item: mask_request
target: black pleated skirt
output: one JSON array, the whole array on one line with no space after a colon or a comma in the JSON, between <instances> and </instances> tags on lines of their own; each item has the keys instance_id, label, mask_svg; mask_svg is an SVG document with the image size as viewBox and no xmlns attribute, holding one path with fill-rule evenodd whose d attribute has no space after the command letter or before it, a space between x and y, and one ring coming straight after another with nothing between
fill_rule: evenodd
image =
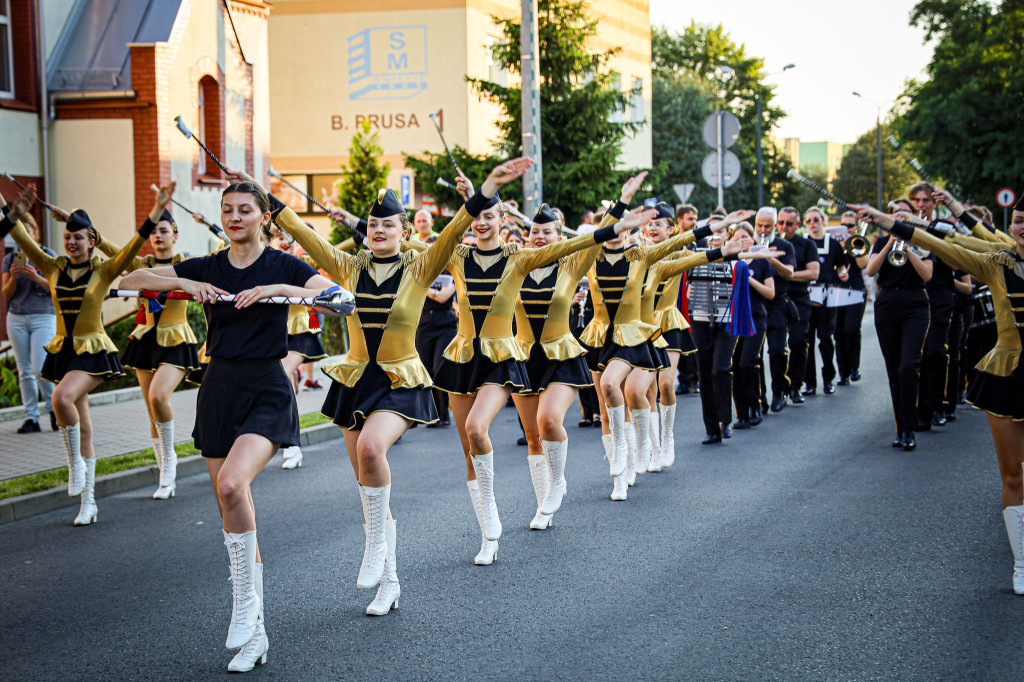
<instances>
[{"instance_id":1,"label":"black pleated skirt","mask_svg":"<svg viewBox=\"0 0 1024 682\"><path fill-rule=\"evenodd\" d=\"M674 351L684 355L695 353L697 349L696 345L689 330L675 329L663 332L662 337L666 342L668 351Z\"/></svg>"},{"instance_id":2,"label":"black pleated skirt","mask_svg":"<svg viewBox=\"0 0 1024 682\"><path fill-rule=\"evenodd\" d=\"M646 341L636 346L621 346L610 340L602 349L598 365L599 371L603 371L611 360L616 359L623 361L635 368L655 371L659 371L668 366L667 355L660 349L656 348L652 341Z\"/></svg>"},{"instance_id":3,"label":"black pleated skirt","mask_svg":"<svg viewBox=\"0 0 1024 682\"><path fill-rule=\"evenodd\" d=\"M288 335L288 350L298 354L309 360L315 360L327 357L327 353L320 339L320 335L312 332L304 332L304 333Z\"/></svg>"},{"instance_id":4,"label":"black pleated skirt","mask_svg":"<svg viewBox=\"0 0 1024 682\"><path fill-rule=\"evenodd\" d=\"M1016 421L1024 421L1024 371L1019 364L1008 377L1001 377L985 372L977 372L975 380L969 384L966 400L973 406L999 417L1010 418Z\"/></svg>"},{"instance_id":5,"label":"black pleated skirt","mask_svg":"<svg viewBox=\"0 0 1024 682\"><path fill-rule=\"evenodd\" d=\"M421 387L393 389L388 375L376 363L370 362L355 386L349 387L332 379L321 413L332 420L335 425L350 430L361 430L368 416L375 412L390 412L400 415L410 422L413 428L420 424L429 424L439 421L431 388Z\"/></svg>"},{"instance_id":6,"label":"black pleated skirt","mask_svg":"<svg viewBox=\"0 0 1024 682\"><path fill-rule=\"evenodd\" d=\"M56 354L47 352L40 374L41 378L52 383L57 384L69 371L78 371L98 377L105 381L109 381L124 376L125 373L117 354L113 352L106 352L77 354L74 350L74 344L72 338L65 338L61 350Z\"/></svg>"},{"instance_id":7,"label":"black pleated skirt","mask_svg":"<svg viewBox=\"0 0 1024 682\"><path fill-rule=\"evenodd\" d=\"M196 344L184 343L169 347L160 346L157 342L157 334L155 328L146 332L140 339L130 338L126 347L120 358L123 365L136 370L155 371L161 365L168 365L182 369L188 373L199 369L200 365Z\"/></svg>"},{"instance_id":8,"label":"black pleated skirt","mask_svg":"<svg viewBox=\"0 0 1024 682\"><path fill-rule=\"evenodd\" d=\"M433 376L435 387L452 394L473 395L485 384L491 384L508 387L515 394L531 394L531 386L525 365L522 361L511 359L497 363L493 362L482 353L479 339L473 339L474 356L468 363L456 363L442 357L437 373Z\"/></svg>"},{"instance_id":9,"label":"black pleated skirt","mask_svg":"<svg viewBox=\"0 0 1024 682\"><path fill-rule=\"evenodd\" d=\"M299 445L299 414L292 386L279 359L235 361L216 358L211 359L198 392L196 422L192 433L196 446L204 457L217 458L226 457L237 438L246 434L257 434L282 447Z\"/></svg>"},{"instance_id":10,"label":"black pleated skirt","mask_svg":"<svg viewBox=\"0 0 1024 682\"><path fill-rule=\"evenodd\" d=\"M584 356L563 360L552 360L547 357L540 343L534 343L531 349L530 356L525 364L530 385L530 390L521 394L528 395L538 395L551 384L562 384L579 388L593 386L593 380L586 362Z\"/></svg>"}]
</instances>

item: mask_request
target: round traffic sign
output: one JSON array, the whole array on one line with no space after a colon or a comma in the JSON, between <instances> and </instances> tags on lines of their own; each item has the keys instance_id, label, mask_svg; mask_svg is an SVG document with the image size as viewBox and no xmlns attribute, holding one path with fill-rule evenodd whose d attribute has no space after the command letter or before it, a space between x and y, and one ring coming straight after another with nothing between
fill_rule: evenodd
<instances>
[{"instance_id":1,"label":"round traffic sign","mask_svg":"<svg viewBox=\"0 0 1024 682\"><path fill-rule=\"evenodd\" d=\"M721 118L722 140L723 148L728 148L734 145L738 139L740 130L739 122L735 115L726 111L713 112L705 121L702 130L703 138L707 145L717 149L718 119Z\"/></svg>"},{"instance_id":2,"label":"round traffic sign","mask_svg":"<svg viewBox=\"0 0 1024 682\"><path fill-rule=\"evenodd\" d=\"M741 170L740 162L736 154L730 151L724 151L722 164L724 167L724 177L722 183L722 187L730 187L738 180ZM711 152L705 158L702 164L702 174L707 184L713 187L718 187L719 167L718 156L717 152Z\"/></svg>"},{"instance_id":3,"label":"round traffic sign","mask_svg":"<svg viewBox=\"0 0 1024 682\"><path fill-rule=\"evenodd\" d=\"M1014 205L1016 201L1016 195L1011 188L1003 188L998 191L996 197L997 205L1003 208L1008 208Z\"/></svg>"}]
</instances>

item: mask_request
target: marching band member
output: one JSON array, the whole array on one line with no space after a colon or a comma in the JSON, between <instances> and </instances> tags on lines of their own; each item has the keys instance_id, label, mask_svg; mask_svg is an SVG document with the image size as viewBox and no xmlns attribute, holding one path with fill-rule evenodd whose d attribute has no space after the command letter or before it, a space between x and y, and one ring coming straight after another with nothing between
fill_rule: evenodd
<instances>
[{"instance_id":1,"label":"marching band member","mask_svg":"<svg viewBox=\"0 0 1024 682\"><path fill-rule=\"evenodd\" d=\"M56 337L46 346L47 356L40 373L41 378L55 384L52 402L68 458L68 491L70 496L81 495L81 506L74 525L87 525L98 520L94 493L96 461L92 440L92 425L89 415L88 394L104 382L124 375L116 348L105 332L102 321L102 304L113 282L136 255L161 218L175 188L173 181L158 193L156 202L148 217L131 241L112 258L105 261L92 254L100 238L85 211L78 208L69 214L64 234L65 256L56 257L45 253L26 232L22 223L36 199L36 189L30 186L14 202L11 213L0 222L0 240L10 233L29 260L49 282L57 317ZM0 208L7 205L0 195Z\"/></svg>"},{"instance_id":2,"label":"marching band member","mask_svg":"<svg viewBox=\"0 0 1024 682\"><path fill-rule=\"evenodd\" d=\"M772 412L780 412L786 407L786 398L790 391L787 374L789 358L788 347L788 322L790 311L789 282L794 276L796 261L794 246L782 236L785 226L778 221L784 220L774 207L766 206L759 209L755 217L756 241L772 250L781 252L781 256L768 258L768 262L774 270L775 296L767 302L766 337L768 352L768 363L770 372L772 397L770 408ZM760 383L764 384L762 363ZM761 391L767 393L766 386Z\"/></svg>"},{"instance_id":3,"label":"marching band member","mask_svg":"<svg viewBox=\"0 0 1024 682\"><path fill-rule=\"evenodd\" d=\"M711 228L704 227L673 237L653 247L627 247L627 238L622 235L606 243L588 275L596 315L580 339L587 347L601 349L596 367L591 367L602 404L602 429L609 438L603 437L613 483L612 500L626 500L630 474L635 475L635 465L629 458L629 440L635 444L649 439L650 404L647 400L647 389L652 378L650 373L663 369L663 358L653 340L658 338L660 330L642 319L641 298L645 275L651 265L684 246L711 235ZM640 183L635 177L625 185L619 201L609 212L620 215ZM630 439L625 419L628 403L635 436Z\"/></svg>"},{"instance_id":4,"label":"marching band member","mask_svg":"<svg viewBox=\"0 0 1024 682\"><path fill-rule=\"evenodd\" d=\"M767 326L767 305L775 296L775 271L768 261L760 258L749 264L748 281L751 313L754 326L752 336L738 336L734 357L735 367L733 393L737 416L734 428L741 429L759 426L762 422L760 374L758 364L762 356ZM737 224L732 242L737 243L739 249L748 253L754 243L754 229L747 221ZM769 257L774 259L778 253Z\"/></svg>"},{"instance_id":5,"label":"marching band member","mask_svg":"<svg viewBox=\"0 0 1024 682\"><path fill-rule=\"evenodd\" d=\"M915 430L918 422L917 406L919 386L919 370L929 322L928 296L925 290L925 282L932 277L933 263L931 257L922 258L911 249L904 249L906 261L902 266L894 264L895 257L890 259L895 240L890 236L878 237L873 245L865 275L877 278L877 295L874 307L874 319L879 345L885 362L897 434L891 446L911 450L916 448ZM894 201L894 208L910 208L907 199Z\"/></svg>"},{"instance_id":6,"label":"marching band member","mask_svg":"<svg viewBox=\"0 0 1024 682\"><path fill-rule=\"evenodd\" d=\"M820 273L820 266L816 246L814 242L796 233L800 223L800 212L796 209L788 206L779 210L778 223L783 238L793 246L795 262L793 274L789 281L788 296L795 309L795 314L791 312L788 321L789 360L787 370L787 376L791 400L797 405L806 401L801 394L809 347L808 332L812 306L808 284L817 279Z\"/></svg>"},{"instance_id":7,"label":"marching band member","mask_svg":"<svg viewBox=\"0 0 1024 682\"><path fill-rule=\"evenodd\" d=\"M601 245L595 244L548 265L530 271L521 288L516 303L516 339L527 357L526 368L530 386L529 392L512 395L529 445L528 463L539 508L529 527L539 530L549 527L554 513L559 509L566 491L564 473L567 454L568 436L563 426L564 417L581 387L593 385L584 357L586 352L569 331L569 309L579 283L596 260ZM561 222L545 204L533 219L528 238L529 249L539 249L561 241ZM644 216L631 214L616 224L614 217L608 215L594 235L611 226L618 233L640 224Z\"/></svg>"},{"instance_id":8,"label":"marching band member","mask_svg":"<svg viewBox=\"0 0 1024 682\"><path fill-rule=\"evenodd\" d=\"M866 286L862 271L867 267L868 255L856 257L846 254L850 262L847 279L841 280L834 285L838 288L850 292L851 299L847 304L839 306L836 310L836 355L839 377L838 386L845 386L860 380L861 330L866 304ZM845 211L841 217L841 224L847 229L848 237L842 243L845 251L850 238L857 234L858 222L854 211Z\"/></svg>"},{"instance_id":9,"label":"marching band member","mask_svg":"<svg viewBox=\"0 0 1024 682\"><path fill-rule=\"evenodd\" d=\"M833 394L836 371L834 362L835 352L834 336L836 324L836 308L829 305L828 290L837 283L848 279L847 258L839 240L833 239L825 230L827 220L823 211L817 207L810 207L805 213L805 222L809 231L809 239L815 247L819 264L819 274L809 286L822 300L817 300L812 295L812 307L808 323L807 359L804 375L805 389L802 394L807 396L816 394L817 380L816 364L813 339L818 338L818 348L821 355L823 390L824 394Z\"/></svg>"},{"instance_id":10,"label":"marching band member","mask_svg":"<svg viewBox=\"0 0 1024 682\"><path fill-rule=\"evenodd\" d=\"M1024 372L1020 360L1024 334L1024 307L1017 302L1024 291L1024 198L1014 208L1010 234L1016 247L989 254L973 252L865 206L857 207L862 218L873 220L898 238L928 249L951 265L985 282L992 291L998 330L997 343L978 365L978 378L971 386L968 397L970 403L987 413L1002 481L1002 503L1004 520L1014 558L1013 589L1018 594L1024 594L1024 490L1022 486L1022 465L1024 461Z\"/></svg>"},{"instance_id":11,"label":"marching band member","mask_svg":"<svg viewBox=\"0 0 1024 682\"><path fill-rule=\"evenodd\" d=\"M153 495L153 499L167 499L174 496L176 488L176 452L174 446L174 416L170 401L172 394L188 373L201 368L197 347L197 340L187 318L188 301L172 299L163 304L153 301L140 301L136 324L121 359L123 365L135 370L150 419L150 429L154 452L160 474L158 488ZM169 211L165 209L149 240L155 254L144 257L135 257L124 270L129 273L141 268L166 267L183 261L186 257L173 251L178 238L178 227ZM101 236L98 248L110 257L114 257L121 249Z\"/></svg>"},{"instance_id":12,"label":"marching band member","mask_svg":"<svg viewBox=\"0 0 1024 682\"><path fill-rule=\"evenodd\" d=\"M188 259L170 266L135 270L121 281L124 287L162 291L183 290L204 306L208 324L207 353L211 359L198 393L194 442L205 458L222 518L224 542L229 555L232 589L232 615L225 646L230 649L240 648L227 669L241 673L265 661L269 644L263 618L263 564L258 542L251 483L279 448L299 444L298 412L292 387L280 361L287 355L287 307L255 303L262 298L278 295L312 297L333 284L307 264L264 243L270 237L271 199L258 184L248 181L231 183L221 195L221 221L230 242L229 247L203 257ZM218 295L236 293L234 304L215 303Z\"/></svg>"}]
</instances>

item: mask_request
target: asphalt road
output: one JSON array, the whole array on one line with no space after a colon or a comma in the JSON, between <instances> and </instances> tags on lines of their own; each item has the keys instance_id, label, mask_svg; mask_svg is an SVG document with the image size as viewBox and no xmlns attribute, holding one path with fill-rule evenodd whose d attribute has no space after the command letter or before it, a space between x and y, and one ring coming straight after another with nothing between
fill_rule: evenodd
<instances>
[{"instance_id":1,"label":"asphalt road","mask_svg":"<svg viewBox=\"0 0 1024 682\"><path fill-rule=\"evenodd\" d=\"M677 427L678 463L665 473L643 475L625 503L613 503L597 430L569 426L568 498L548 532L527 530L535 504L513 410L503 409L491 433L496 444L497 498L505 529L497 562L488 568L472 565L481 539L464 484L464 466L454 429L419 429L406 435L392 452L393 508L399 521L400 609L381 619L363 615L374 592L354 589L363 540L354 478L338 441L308 450L302 470L281 472L278 457L253 486L265 572L269 663L248 674L251 679L540 680L670 679L811 680L1024 679L1020 629L1024 599L1011 593L1012 560L999 510L999 480L984 416L968 409L940 433L923 433L913 454L892 449L888 396L869 317L866 324L864 381L792 408L720 446L701 446L699 399L682 396ZM74 510L63 510L0 527L0 680L212 679L224 676L232 653L222 648L231 608L227 565L215 500L204 476L181 479L175 500L157 503L143 490L100 500L99 524L73 528Z\"/></svg>"}]
</instances>

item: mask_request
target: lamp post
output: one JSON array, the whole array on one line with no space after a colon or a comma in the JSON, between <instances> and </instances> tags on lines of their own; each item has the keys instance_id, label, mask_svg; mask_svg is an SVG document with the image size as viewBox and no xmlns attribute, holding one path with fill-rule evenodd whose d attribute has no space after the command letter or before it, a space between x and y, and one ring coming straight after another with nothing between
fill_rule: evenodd
<instances>
[{"instance_id":1,"label":"lamp post","mask_svg":"<svg viewBox=\"0 0 1024 682\"><path fill-rule=\"evenodd\" d=\"M762 97L763 87L760 82L747 76L746 80L754 81L755 91L755 100L756 112L755 116L756 134L756 152L757 158L756 167L758 186L758 207L764 206L763 156L762 135ZM721 66L719 71L728 77L737 71L730 66ZM795 64L790 63L777 72L767 74L765 78L780 74L790 69L795 68Z\"/></svg>"},{"instance_id":2,"label":"lamp post","mask_svg":"<svg viewBox=\"0 0 1024 682\"><path fill-rule=\"evenodd\" d=\"M857 91L852 91L853 95L876 105L876 127L877 149L877 208L883 211L883 189L882 160L882 140L880 124L880 120L881 104L874 100L866 97Z\"/></svg>"}]
</instances>

